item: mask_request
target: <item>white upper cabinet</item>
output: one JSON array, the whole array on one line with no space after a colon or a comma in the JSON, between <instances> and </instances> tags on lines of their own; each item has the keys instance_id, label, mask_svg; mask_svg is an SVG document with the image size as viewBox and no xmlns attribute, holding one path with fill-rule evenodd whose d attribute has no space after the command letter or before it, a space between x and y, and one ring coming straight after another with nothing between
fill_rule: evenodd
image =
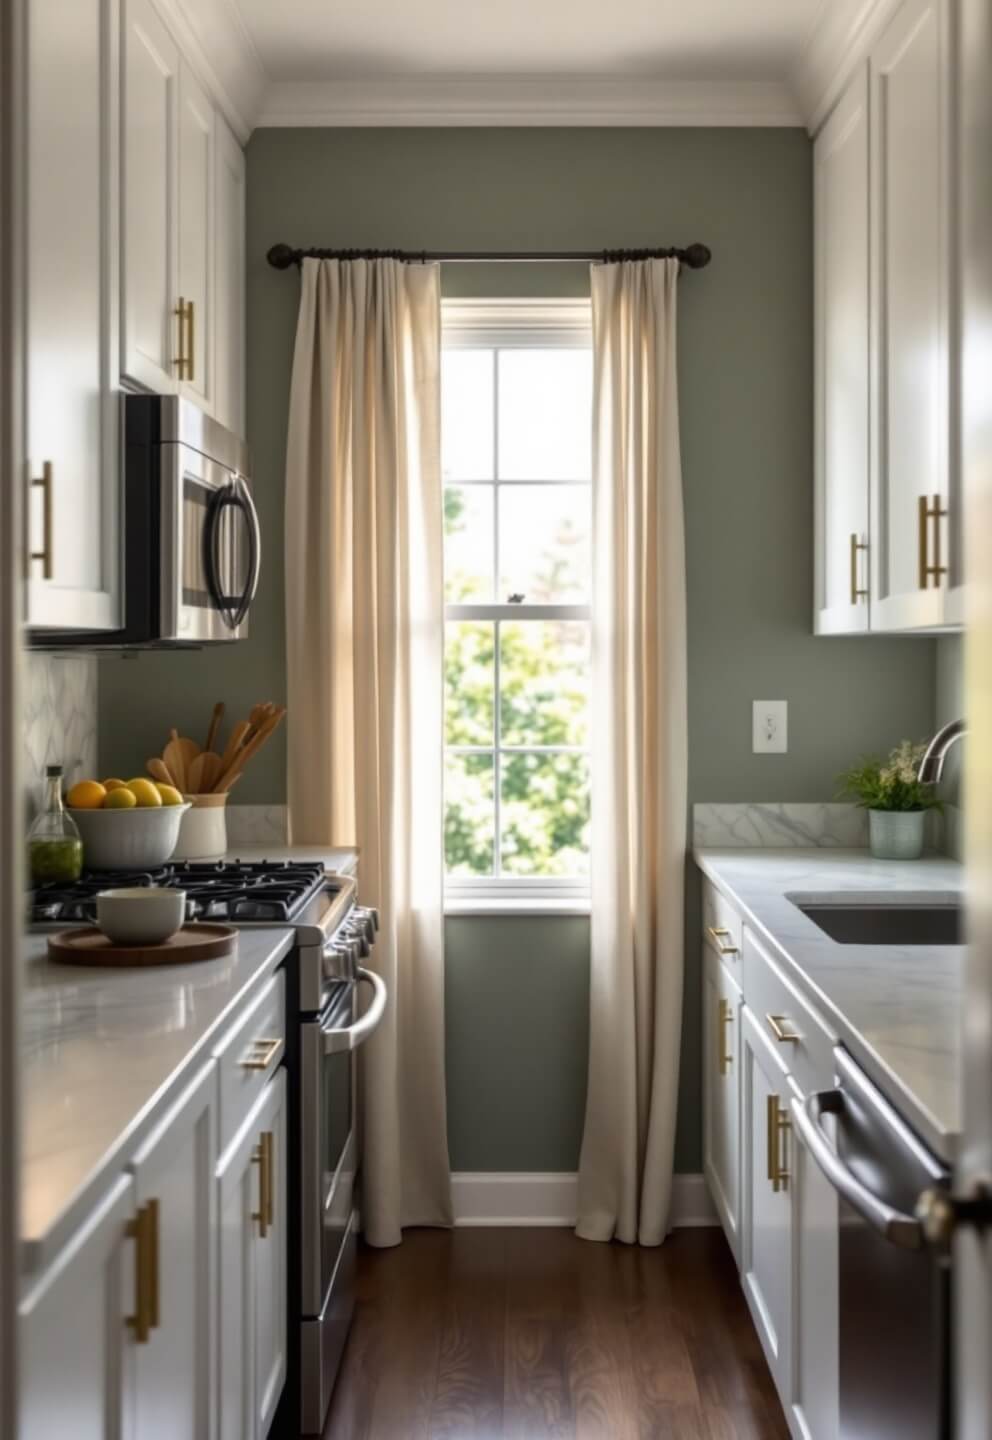
<instances>
[{"instance_id":1,"label":"white upper cabinet","mask_svg":"<svg viewBox=\"0 0 992 1440\"><path fill-rule=\"evenodd\" d=\"M117 57L117 0L34 0L25 8L27 60L24 74L26 93L25 363L26 443L26 614L29 625L43 628L114 629L120 624L119 487L119 415L117 386L117 90L104 82Z\"/></svg>"},{"instance_id":2,"label":"white upper cabinet","mask_svg":"<svg viewBox=\"0 0 992 1440\"><path fill-rule=\"evenodd\" d=\"M214 113L211 103L185 63L181 66L178 141L178 305L180 328L180 390L209 410L212 402L212 356L213 348L211 303L213 291Z\"/></svg>"},{"instance_id":3,"label":"white upper cabinet","mask_svg":"<svg viewBox=\"0 0 992 1440\"><path fill-rule=\"evenodd\" d=\"M904 0L870 56L872 131L872 289L873 295L872 626L889 630L933 627L945 624L945 598L949 580L950 508L958 498L951 451L951 301L955 271L952 166L954 147L951 100L952 82L949 0Z\"/></svg>"},{"instance_id":4,"label":"white upper cabinet","mask_svg":"<svg viewBox=\"0 0 992 1440\"><path fill-rule=\"evenodd\" d=\"M176 216L177 188L175 137L178 113L180 58L178 49L149 0L124 0L121 158L123 178L122 195L122 373L126 379L155 392L166 393L175 388L179 347L178 321L174 313L177 278Z\"/></svg>"},{"instance_id":5,"label":"white upper cabinet","mask_svg":"<svg viewBox=\"0 0 992 1440\"><path fill-rule=\"evenodd\" d=\"M245 311L245 158L239 143L222 118L216 117L215 189L215 255L213 305L214 321L214 413L219 422L239 435L244 435Z\"/></svg>"},{"instance_id":6,"label":"white upper cabinet","mask_svg":"<svg viewBox=\"0 0 992 1440\"><path fill-rule=\"evenodd\" d=\"M816 632L822 634L862 632L869 628L869 142L867 67L860 68L817 137L814 149L815 400Z\"/></svg>"}]
</instances>

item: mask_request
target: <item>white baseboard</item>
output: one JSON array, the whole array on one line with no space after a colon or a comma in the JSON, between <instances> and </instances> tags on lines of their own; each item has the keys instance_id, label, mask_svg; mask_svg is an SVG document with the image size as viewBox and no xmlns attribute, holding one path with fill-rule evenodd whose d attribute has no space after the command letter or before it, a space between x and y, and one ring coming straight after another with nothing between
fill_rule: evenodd
<instances>
[{"instance_id":1,"label":"white baseboard","mask_svg":"<svg viewBox=\"0 0 992 1440\"><path fill-rule=\"evenodd\" d=\"M573 1173L507 1172L455 1172L452 1176L453 1203L456 1226L571 1227L576 1223L577 1175ZM719 1221L702 1174L678 1174L674 1177L671 1228L680 1228L717 1225Z\"/></svg>"}]
</instances>

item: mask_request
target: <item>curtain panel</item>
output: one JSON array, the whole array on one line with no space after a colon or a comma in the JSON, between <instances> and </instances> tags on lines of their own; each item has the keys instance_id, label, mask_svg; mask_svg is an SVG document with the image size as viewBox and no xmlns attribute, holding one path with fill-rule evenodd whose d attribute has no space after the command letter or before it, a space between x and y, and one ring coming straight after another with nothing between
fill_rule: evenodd
<instances>
[{"instance_id":1,"label":"curtain panel","mask_svg":"<svg viewBox=\"0 0 992 1440\"><path fill-rule=\"evenodd\" d=\"M371 961L389 987L385 1020L359 1052L364 1235L375 1246L397 1244L404 1226L452 1223L444 1083L442 791L442 506L440 464L440 268L385 260L348 262L306 259L303 263L288 426L285 529L289 813L293 841L359 847L361 898L381 911L381 927Z\"/></svg>"},{"instance_id":2,"label":"curtain panel","mask_svg":"<svg viewBox=\"0 0 992 1440\"><path fill-rule=\"evenodd\" d=\"M657 1245L666 1235L671 1198L682 1018L684 877L687 803L687 704L684 534L676 374L676 304L678 261L671 259L594 266L591 274L594 348L591 1019L587 1105L580 1161L577 1233L586 1239Z\"/></svg>"}]
</instances>

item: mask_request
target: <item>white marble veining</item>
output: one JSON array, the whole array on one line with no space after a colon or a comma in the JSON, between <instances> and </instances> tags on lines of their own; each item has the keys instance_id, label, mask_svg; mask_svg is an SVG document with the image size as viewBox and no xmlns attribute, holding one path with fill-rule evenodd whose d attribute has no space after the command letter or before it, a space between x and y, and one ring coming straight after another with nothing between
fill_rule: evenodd
<instances>
[{"instance_id":1,"label":"white marble veining","mask_svg":"<svg viewBox=\"0 0 992 1440\"><path fill-rule=\"evenodd\" d=\"M68 657L28 652L24 657L21 680L22 719L24 739L24 780L28 791L29 809L33 812L41 797L46 765L63 763L68 784L81 777L95 775L97 763L97 660L91 656Z\"/></svg>"},{"instance_id":2,"label":"white marble veining","mask_svg":"<svg viewBox=\"0 0 992 1440\"><path fill-rule=\"evenodd\" d=\"M288 808L285 804L277 805L249 805L229 803L226 808L227 831L229 847L260 846L286 846L288 831Z\"/></svg>"},{"instance_id":3,"label":"white marble veining","mask_svg":"<svg viewBox=\"0 0 992 1440\"><path fill-rule=\"evenodd\" d=\"M965 876L960 863L938 855L911 862L875 860L863 851L696 848L696 860L702 870L731 901L807 996L825 1021L912 1126L944 1159L952 1159L961 1130L961 1034L965 954L964 947L839 944L823 932L790 898L841 892L950 892L961 895Z\"/></svg>"},{"instance_id":4,"label":"white marble veining","mask_svg":"<svg viewBox=\"0 0 992 1440\"><path fill-rule=\"evenodd\" d=\"M860 848L868 846L867 813L854 804L840 803L750 803L725 804L698 803L693 806L693 842L696 847L745 848Z\"/></svg>"},{"instance_id":5,"label":"white marble veining","mask_svg":"<svg viewBox=\"0 0 992 1440\"><path fill-rule=\"evenodd\" d=\"M243 1001L277 965L292 945L292 931L274 928L241 931L236 955L215 961L142 970L114 970L60 965L48 962L46 935L25 937L21 1020L22 1072L21 1229L25 1268L32 1271L48 1262L112 1176L124 1167L190 1068L209 1053L211 1042Z\"/></svg>"}]
</instances>

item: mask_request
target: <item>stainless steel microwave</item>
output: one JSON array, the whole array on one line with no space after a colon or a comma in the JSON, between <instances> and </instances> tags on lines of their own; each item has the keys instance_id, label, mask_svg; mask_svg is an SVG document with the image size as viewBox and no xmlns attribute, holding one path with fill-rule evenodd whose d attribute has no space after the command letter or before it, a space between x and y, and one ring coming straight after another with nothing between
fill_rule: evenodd
<instances>
[{"instance_id":1,"label":"stainless steel microwave","mask_svg":"<svg viewBox=\"0 0 992 1440\"><path fill-rule=\"evenodd\" d=\"M123 501L124 627L114 632L43 634L32 638L46 648L72 646L89 648L174 648L230 642L246 638L260 573L262 536L252 494L250 456L244 441L179 396L127 395L123 399Z\"/></svg>"}]
</instances>

